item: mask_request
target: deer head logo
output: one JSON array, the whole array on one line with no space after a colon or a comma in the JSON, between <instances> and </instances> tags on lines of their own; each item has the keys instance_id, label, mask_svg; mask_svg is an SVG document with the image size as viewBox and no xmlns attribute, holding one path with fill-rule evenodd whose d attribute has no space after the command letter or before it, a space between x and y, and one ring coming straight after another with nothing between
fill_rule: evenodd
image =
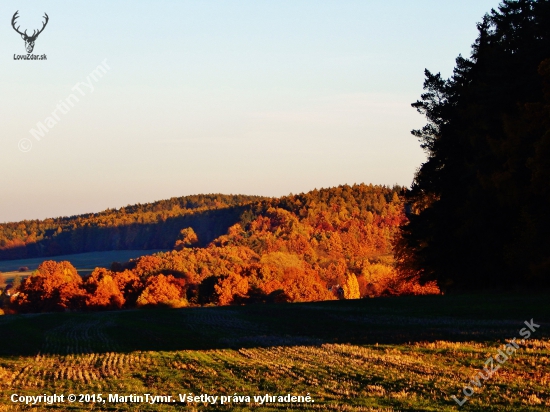
<instances>
[{"instance_id":1,"label":"deer head logo","mask_svg":"<svg viewBox=\"0 0 550 412\"><path fill-rule=\"evenodd\" d=\"M39 34L43 31L47 24L49 20L48 14L44 13L45 23L44 21L43 26L39 31L34 30L31 36L27 35L27 30L24 32L19 31L19 26L15 28L16 20L19 17L17 12L13 15L12 22L12 26L17 33L19 33L25 42L25 46L28 54L32 53L34 48L35 42Z\"/></svg>"}]
</instances>

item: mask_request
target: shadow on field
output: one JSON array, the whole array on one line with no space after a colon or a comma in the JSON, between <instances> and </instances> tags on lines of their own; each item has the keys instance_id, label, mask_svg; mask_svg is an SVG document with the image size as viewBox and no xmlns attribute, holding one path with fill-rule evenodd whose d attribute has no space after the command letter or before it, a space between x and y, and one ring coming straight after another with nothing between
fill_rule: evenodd
<instances>
[{"instance_id":1,"label":"shadow on field","mask_svg":"<svg viewBox=\"0 0 550 412\"><path fill-rule=\"evenodd\" d=\"M325 343L380 344L402 344L411 342L445 340L450 341L502 341L516 337L526 321L534 320L540 326L532 337L538 339L550 337L550 292L539 293L454 295L383 298L295 304L269 304L241 306L177 309L132 310L113 312L77 313L60 313L7 316L1 317L2 343L0 350L1 356L53 354L189 350L308 345L321 345Z\"/></svg>"}]
</instances>

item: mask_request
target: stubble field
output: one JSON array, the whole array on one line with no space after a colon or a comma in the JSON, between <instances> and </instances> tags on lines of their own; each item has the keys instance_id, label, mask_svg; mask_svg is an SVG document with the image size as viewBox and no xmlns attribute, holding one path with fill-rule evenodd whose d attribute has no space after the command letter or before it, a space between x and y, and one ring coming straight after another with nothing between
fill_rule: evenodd
<instances>
[{"instance_id":1,"label":"stubble field","mask_svg":"<svg viewBox=\"0 0 550 412\"><path fill-rule=\"evenodd\" d=\"M143 310L78 314L74 313L6 316L1 317L2 343L0 350L0 387L2 394L0 410L177 410L186 405L189 410L263 410L436 411L545 411L550 409L550 300L548 294L514 296L495 294L388 298L302 304L256 305L244 307L226 307ZM508 358L489 379L479 379L479 386L470 382L472 376L482 372L488 358L495 357L506 342L515 337L521 339L519 332L531 318L539 326ZM11 395L55 394L101 394L106 403L60 403L30 407L10 402ZM108 394L145 395L171 395L176 402L157 404L108 402ZM314 403L254 403L254 396L264 395L310 395ZM217 404L179 403L179 395L187 394L218 396ZM463 388L468 385L475 390L461 408L450 396L464 399ZM230 397L230 401L220 406L220 396ZM242 402L244 396L251 396L251 403ZM242 400L233 402L235 394Z\"/></svg>"}]
</instances>

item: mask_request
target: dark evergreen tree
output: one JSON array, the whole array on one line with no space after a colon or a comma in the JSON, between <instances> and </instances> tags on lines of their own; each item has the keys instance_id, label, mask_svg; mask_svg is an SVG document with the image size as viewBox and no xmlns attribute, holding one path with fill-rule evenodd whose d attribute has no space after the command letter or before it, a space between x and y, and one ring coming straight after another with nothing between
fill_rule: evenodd
<instances>
[{"instance_id":1,"label":"dark evergreen tree","mask_svg":"<svg viewBox=\"0 0 550 412\"><path fill-rule=\"evenodd\" d=\"M411 132L420 140L429 157L417 173L411 189L407 194L409 221L403 228L403 237L395 248L402 274L426 281L435 279L445 288L477 289L548 284L550 268L549 208L550 116L549 104L550 56L550 0L507 0L485 17L478 26L479 34L469 59L458 57L452 78L446 80L426 70L425 92L413 106L428 119L425 128Z\"/></svg>"}]
</instances>

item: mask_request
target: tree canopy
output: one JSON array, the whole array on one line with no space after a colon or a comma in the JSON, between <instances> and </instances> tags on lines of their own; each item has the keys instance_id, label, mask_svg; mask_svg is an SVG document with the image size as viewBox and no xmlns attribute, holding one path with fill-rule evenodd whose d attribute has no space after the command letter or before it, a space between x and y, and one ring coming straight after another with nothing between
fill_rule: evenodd
<instances>
[{"instance_id":1,"label":"tree canopy","mask_svg":"<svg viewBox=\"0 0 550 412\"><path fill-rule=\"evenodd\" d=\"M108 209L102 212L40 220L29 220L0 224L0 259L18 259L53 256L98 251L140 249L170 249L178 239L188 243L204 245L226 232L227 228L237 222L246 205L265 198L258 196L207 194L179 197L143 204L131 205L117 209ZM195 233L195 238L179 239L181 228L188 228Z\"/></svg>"},{"instance_id":2,"label":"tree canopy","mask_svg":"<svg viewBox=\"0 0 550 412\"><path fill-rule=\"evenodd\" d=\"M106 310L164 305L174 307L209 304L224 305L263 302L297 302L339 299L355 299L368 296L440 293L434 283L422 286L413 281L404 281L397 276L391 256L392 242L405 218L402 198L403 188L367 185L347 185L253 203L242 213L238 222L205 247L196 247L196 233L190 228L179 228L180 236L172 251L143 256L125 263L112 265L111 270L96 268L91 275L81 280L69 262L43 262L35 274L26 278L12 297L8 310L18 312L29 312L75 310Z\"/></svg>"},{"instance_id":3,"label":"tree canopy","mask_svg":"<svg viewBox=\"0 0 550 412\"><path fill-rule=\"evenodd\" d=\"M412 131L427 154L427 161L421 166L407 195L408 223L403 226L403 238L395 248L401 272L407 276L419 278L424 281L435 280L443 287L465 289L549 285L550 256L549 219L550 186L550 0L506 0L484 17L478 25L478 37L473 44L471 58L458 57L452 78L446 80L427 70L422 98L411 106L427 117L427 123L422 129Z\"/></svg>"}]
</instances>

